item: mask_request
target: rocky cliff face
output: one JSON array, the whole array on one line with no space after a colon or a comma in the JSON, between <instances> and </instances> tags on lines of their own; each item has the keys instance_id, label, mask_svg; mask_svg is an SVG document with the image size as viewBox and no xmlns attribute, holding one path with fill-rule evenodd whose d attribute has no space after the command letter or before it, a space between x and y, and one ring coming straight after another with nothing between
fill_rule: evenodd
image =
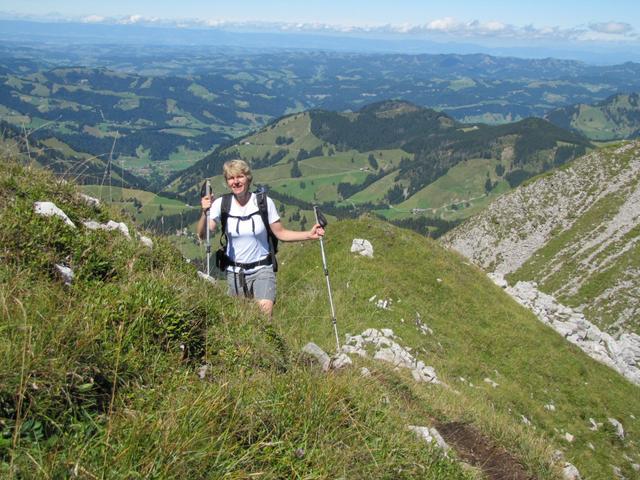
<instances>
[{"instance_id":1,"label":"rocky cliff face","mask_svg":"<svg viewBox=\"0 0 640 480\"><path fill-rule=\"evenodd\" d=\"M523 186L497 200L485 211L443 237L443 243L458 251L487 271L505 275L511 284L517 281L535 281L540 290L581 312L591 321L607 332L616 335L626 332L640 333L640 141L598 150L577 160L564 168Z\"/></svg>"}]
</instances>

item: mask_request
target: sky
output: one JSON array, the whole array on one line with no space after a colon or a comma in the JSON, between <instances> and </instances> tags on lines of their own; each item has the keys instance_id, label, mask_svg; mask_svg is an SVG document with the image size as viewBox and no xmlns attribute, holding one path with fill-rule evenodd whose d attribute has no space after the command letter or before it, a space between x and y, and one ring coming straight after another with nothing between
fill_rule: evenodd
<instances>
[{"instance_id":1,"label":"sky","mask_svg":"<svg viewBox=\"0 0 640 480\"><path fill-rule=\"evenodd\" d=\"M398 37L421 37L429 39L521 44L535 42L600 45L640 45L640 0L538 0L534 2L522 2L515 0L385 0L182 0L178 1L154 0L0 0L0 18L66 21L79 21L87 23L112 23L204 28L252 29L289 32L336 33L356 35L390 35Z\"/></svg>"}]
</instances>

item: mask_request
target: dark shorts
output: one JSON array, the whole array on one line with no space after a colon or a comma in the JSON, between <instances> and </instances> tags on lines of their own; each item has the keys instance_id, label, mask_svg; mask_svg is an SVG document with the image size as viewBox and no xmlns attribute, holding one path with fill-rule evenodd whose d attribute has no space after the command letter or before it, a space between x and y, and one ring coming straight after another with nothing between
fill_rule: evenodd
<instances>
[{"instance_id":1,"label":"dark shorts","mask_svg":"<svg viewBox=\"0 0 640 480\"><path fill-rule=\"evenodd\" d=\"M247 274L237 273L227 271L228 294L232 296L243 296L260 300L265 299L275 302L276 292L276 276L271 265L259 269L252 273Z\"/></svg>"}]
</instances>

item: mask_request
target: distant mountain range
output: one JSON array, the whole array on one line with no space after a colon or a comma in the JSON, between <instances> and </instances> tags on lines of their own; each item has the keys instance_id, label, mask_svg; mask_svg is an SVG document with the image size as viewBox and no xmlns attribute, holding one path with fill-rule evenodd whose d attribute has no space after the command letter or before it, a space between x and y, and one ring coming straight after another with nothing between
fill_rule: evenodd
<instances>
[{"instance_id":1,"label":"distant mountain range","mask_svg":"<svg viewBox=\"0 0 640 480\"><path fill-rule=\"evenodd\" d=\"M75 150L105 156L118 137L113 154L119 165L154 182L199 160L221 143L250 132L286 114L313 109L355 112L370 103L396 98L445 113L460 122L496 124L509 123L531 117L542 117L554 109L574 104L592 104L620 92L640 91L640 64L629 63L603 67L590 66L579 62L553 59L532 60L475 55L431 55L363 54L314 51L224 51L210 47L131 46L125 50L121 45L75 45L73 49L54 44L0 44L0 118L25 128L41 141L54 136Z\"/></svg>"},{"instance_id":2,"label":"distant mountain range","mask_svg":"<svg viewBox=\"0 0 640 480\"><path fill-rule=\"evenodd\" d=\"M198 185L205 177L219 175L222 162L231 157L246 158L282 204L293 208L292 218L303 217L316 202L340 216L372 210L388 219L436 235L483 209L493 199L530 178L573 159L594 147L590 142L635 136L640 126L637 115L638 95L616 92L640 90L640 63L601 67L554 59L532 60L474 55L433 55L365 54L307 51L225 53L209 47L133 47L124 54L118 45L78 45L72 52L57 45L4 45L0 45L0 116L50 157L46 162L61 171L77 171L76 179L84 184L102 181L107 170L120 173L120 186L139 187L196 203ZM218 191L226 187L218 180Z\"/></svg>"}]
</instances>

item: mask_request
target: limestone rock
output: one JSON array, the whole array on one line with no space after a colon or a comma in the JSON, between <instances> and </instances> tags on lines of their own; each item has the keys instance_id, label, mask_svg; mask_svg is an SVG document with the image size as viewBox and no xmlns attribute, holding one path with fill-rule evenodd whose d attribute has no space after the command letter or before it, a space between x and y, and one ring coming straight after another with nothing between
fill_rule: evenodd
<instances>
[{"instance_id":1,"label":"limestone rock","mask_svg":"<svg viewBox=\"0 0 640 480\"><path fill-rule=\"evenodd\" d=\"M84 194L85 193L80 193L80 197L87 205L91 206L96 207L100 206L100 200L94 197Z\"/></svg>"},{"instance_id":2,"label":"limestone rock","mask_svg":"<svg viewBox=\"0 0 640 480\"><path fill-rule=\"evenodd\" d=\"M450 446L445 442L443 438L440 434L436 429L432 427L420 426L409 425L408 429L414 432L419 438L424 439L428 443L434 443L440 448L447 453L450 449Z\"/></svg>"},{"instance_id":3,"label":"limestone rock","mask_svg":"<svg viewBox=\"0 0 640 480\"><path fill-rule=\"evenodd\" d=\"M199 271L198 270L197 274L200 278L212 284L216 284L216 280L212 277L203 272Z\"/></svg>"},{"instance_id":4,"label":"limestone rock","mask_svg":"<svg viewBox=\"0 0 640 480\"><path fill-rule=\"evenodd\" d=\"M43 216L56 216L62 219L68 225L75 228L74 224L69 218L64 211L63 211L52 202L45 201L43 202L34 202L34 210L36 214Z\"/></svg>"},{"instance_id":5,"label":"limestone rock","mask_svg":"<svg viewBox=\"0 0 640 480\"><path fill-rule=\"evenodd\" d=\"M564 480L581 480L580 474L577 468L572 464L568 462L565 462L562 468L562 474Z\"/></svg>"},{"instance_id":6,"label":"limestone rock","mask_svg":"<svg viewBox=\"0 0 640 480\"><path fill-rule=\"evenodd\" d=\"M542 322L549 326L562 335L570 342L582 349L587 355L617 371L635 384L640 385L640 336L633 333L622 334L617 340L588 321L583 314L561 304L552 296L538 290L535 282L527 282L519 281L512 287L507 287L506 292L512 296L517 302L531 310L538 318Z\"/></svg>"},{"instance_id":7,"label":"limestone rock","mask_svg":"<svg viewBox=\"0 0 640 480\"><path fill-rule=\"evenodd\" d=\"M203 381L206 377L211 368L209 364L204 364L198 368L198 373L197 371L198 377Z\"/></svg>"},{"instance_id":8,"label":"limestone rock","mask_svg":"<svg viewBox=\"0 0 640 480\"><path fill-rule=\"evenodd\" d=\"M608 418L609 423L616 429L616 435L622 440L624 440L625 436L624 428L623 427L621 423L617 420L613 418Z\"/></svg>"},{"instance_id":9,"label":"limestone rock","mask_svg":"<svg viewBox=\"0 0 640 480\"><path fill-rule=\"evenodd\" d=\"M65 285L71 285L74 278L74 274L73 270L69 267L59 264L55 264L56 271L57 271L63 281Z\"/></svg>"},{"instance_id":10,"label":"limestone rock","mask_svg":"<svg viewBox=\"0 0 640 480\"><path fill-rule=\"evenodd\" d=\"M351 250L352 253L358 253L363 256L373 258L373 248L371 244L368 240L364 239L354 239L352 243Z\"/></svg>"},{"instance_id":11,"label":"limestone rock","mask_svg":"<svg viewBox=\"0 0 640 480\"><path fill-rule=\"evenodd\" d=\"M488 378L484 378L484 382L489 384L494 388L496 388L500 385L491 379L487 377Z\"/></svg>"},{"instance_id":12,"label":"limestone rock","mask_svg":"<svg viewBox=\"0 0 640 480\"><path fill-rule=\"evenodd\" d=\"M303 348L302 351L308 354L316 359L321 366L323 371L328 371L331 366L331 359L319 346L312 342L308 342Z\"/></svg>"},{"instance_id":13,"label":"limestone rock","mask_svg":"<svg viewBox=\"0 0 640 480\"><path fill-rule=\"evenodd\" d=\"M116 222L112 220L102 224L92 220L83 222L83 225L87 228L91 230L96 230L100 229L102 230L111 231L116 230L121 232L126 238L130 239L131 237L129 230L126 224L122 222Z\"/></svg>"},{"instance_id":14,"label":"limestone rock","mask_svg":"<svg viewBox=\"0 0 640 480\"><path fill-rule=\"evenodd\" d=\"M380 299L376 302L376 306L381 309L385 310L389 310L391 306L391 299Z\"/></svg>"},{"instance_id":15,"label":"limestone rock","mask_svg":"<svg viewBox=\"0 0 640 480\"><path fill-rule=\"evenodd\" d=\"M330 368L334 370L339 370L347 367L353 364L352 360L347 354L343 353L339 353L339 354L333 357L330 362Z\"/></svg>"},{"instance_id":16,"label":"limestone rock","mask_svg":"<svg viewBox=\"0 0 640 480\"><path fill-rule=\"evenodd\" d=\"M151 249L153 248L154 244L152 239L146 236L142 235L140 235L139 238L140 242L145 246Z\"/></svg>"},{"instance_id":17,"label":"limestone rock","mask_svg":"<svg viewBox=\"0 0 640 480\"><path fill-rule=\"evenodd\" d=\"M496 272L492 272L487 275L496 285L504 289L508 287L508 284L504 277L505 276L500 273Z\"/></svg>"},{"instance_id":18,"label":"limestone rock","mask_svg":"<svg viewBox=\"0 0 640 480\"><path fill-rule=\"evenodd\" d=\"M385 362L399 368L405 368L410 370L413 377L417 382L432 383L436 384L440 383L434 368L426 365L423 361L417 359L410 351L410 347L403 347L396 342L397 338L392 329L385 328L380 330L370 328L358 335L347 335L345 342L341 349L342 353L355 353L365 357L367 356L366 347L371 345L374 349L373 358L376 360Z\"/></svg>"}]
</instances>

